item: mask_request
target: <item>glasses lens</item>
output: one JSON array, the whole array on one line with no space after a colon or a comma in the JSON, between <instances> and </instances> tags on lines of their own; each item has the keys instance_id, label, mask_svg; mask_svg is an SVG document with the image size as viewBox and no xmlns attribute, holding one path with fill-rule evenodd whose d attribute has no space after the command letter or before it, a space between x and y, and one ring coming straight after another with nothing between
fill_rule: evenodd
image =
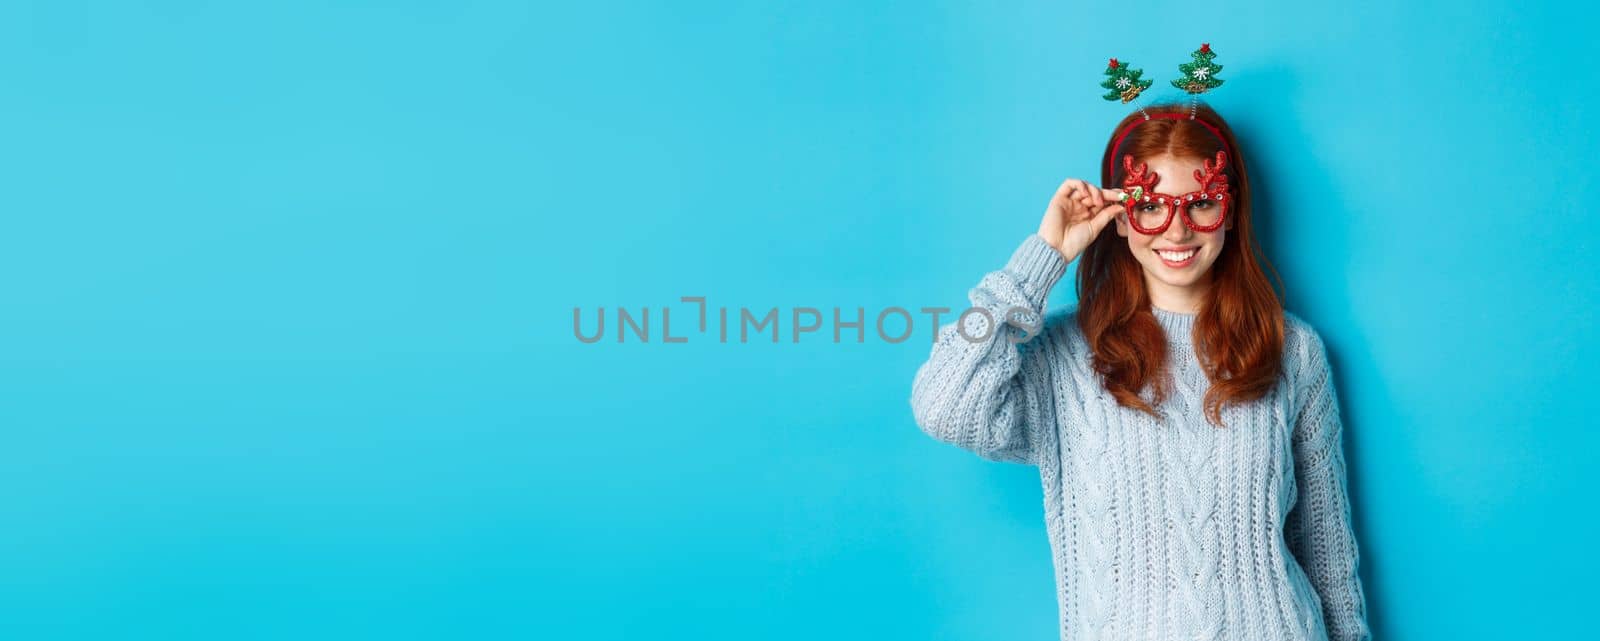
<instances>
[{"instance_id":1,"label":"glasses lens","mask_svg":"<svg viewBox=\"0 0 1600 641\"><path fill-rule=\"evenodd\" d=\"M1196 199L1185 203L1190 220L1197 226L1209 226L1215 224L1222 216L1225 209L1223 200L1213 196L1201 196Z\"/></svg>"},{"instance_id":2,"label":"glasses lens","mask_svg":"<svg viewBox=\"0 0 1600 641\"><path fill-rule=\"evenodd\" d=\"M1167 204L1151 198L1151 200L1138 202L1133 205L1132 215L1139 226L1143 228L1155 228L1160 226L1166 221L1168 214Z\"/></svg>"}]
</instances>

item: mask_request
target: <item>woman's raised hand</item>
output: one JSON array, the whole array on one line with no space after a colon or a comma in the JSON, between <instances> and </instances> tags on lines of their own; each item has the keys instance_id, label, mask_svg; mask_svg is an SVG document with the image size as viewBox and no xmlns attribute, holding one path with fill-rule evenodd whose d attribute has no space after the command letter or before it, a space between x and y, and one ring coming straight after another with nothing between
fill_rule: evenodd
<instances>
[{"instance_id":1,"label":"woman's raised hand","mask_svg":"<svg viewBox=\"0 0 1600 641\"><path fill-rule=\"evenodd\" d=\"M1118 200L1124 194L1119 190L1099 188L1080 179L1069 178L1061 184L1048 205L1038 232L1042 238L1057 249L1069 263L1076 259L1123 207Z\"/></svg>"}]
</instances>

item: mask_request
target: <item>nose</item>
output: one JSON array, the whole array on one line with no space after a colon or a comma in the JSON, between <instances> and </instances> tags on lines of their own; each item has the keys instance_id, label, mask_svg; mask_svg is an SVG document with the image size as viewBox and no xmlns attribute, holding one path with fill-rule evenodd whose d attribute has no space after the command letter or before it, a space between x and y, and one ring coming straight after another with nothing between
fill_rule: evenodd
<instances>
[{"instance_id":1,"label":"nose","mask_svg":"<svg viewBox=\"0 0 1600 641\"><path fill-rule=\"evenodd\" d=\"M1161 235L1165 239L1175 244L1188 240L1193 232L1184 221L1181 214L1175 212L1173 217L1170 223Z\"/></svg>"}]
</instances>

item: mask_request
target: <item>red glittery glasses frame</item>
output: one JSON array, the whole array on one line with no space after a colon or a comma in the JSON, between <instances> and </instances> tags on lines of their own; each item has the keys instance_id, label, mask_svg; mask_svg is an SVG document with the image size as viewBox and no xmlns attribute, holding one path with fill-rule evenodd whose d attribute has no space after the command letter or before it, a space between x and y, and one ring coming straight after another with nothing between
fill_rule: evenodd
<instances>
[{"instance_id":1,"label":"red glittery glasses frame","mask_svg":"<svg viewBox=\"0 0 1600 641\"><path fill-rule=\"evenodd\" d=\"M1227 195L1229 187L1225 171L1228 155L1225 149L1217 152L1215 166L1208 161L1202 163L1203 170L1195 170L1194 176L1201 185L1200 190L1181 195L1155 193L1153 189L1160 179L1158 174L1148 171L1147 163L1141 163L1137 169L1132 166L1132 154L1123 155L1124 177L1123 186L1127 193L1123 202L1129 225L1142 234L1153 235L1164 232L1171 223L1174 212L1180 214L1186 226L1197 232L1208 232L1216 230L1226 222L1230 207ZM1208 226L1197 226L1189 216L1189 206L1203 197L1210 197L1222 208L1221 214L1216 222ZM1190 119L1208 129L1227 148L1227 139L1211 124L1180 113L1160 113L1129 124L1117 137L1111 149L1116 150L1136 126L1151 119ZM1166 206L1167 216L1162 224L1154 228L1141 227L1135 220L1134 207L1153 200ZM1107 156L1107 176L1110 172L1110 164L1112 156Z\"/></svg>"},{"instance_id":2,"label":"red glittery glasses frame","mask_svg":"<svg viewBox=\"0 0 1600 641\"><path fill-rule=\"evenodd\" d=\"M1194 176L1201 185L1200 190L1181 195L1158 194L1152 190L1159 180L1158 173L1148 171L1147 164L1142 163L1136 168L1132 166L1133 157L1130 153L1123 156L1123 164L1126 171L1123 187L1128 191L1123 203L1128 224L1141 234L1152 235L1164 232L1171 223L1174 213L1180 214L1185 224L1194 231L1203 233L1216 230L1226 222L1229 208L1227 175L1222 172L1226 167L1226 151L1217 151L1215 166L1208 159L1202 162L1203 170L1194 170ZM1167 215L1163 223L1153 228L1146 228L1138 225L1135 208L1153 201L1165 206ZM1217 221L1207 227L1195 224L1189 214L1190 205L1202 200L1214 201L1221 210Z\"/></svg>"}]
</instances>

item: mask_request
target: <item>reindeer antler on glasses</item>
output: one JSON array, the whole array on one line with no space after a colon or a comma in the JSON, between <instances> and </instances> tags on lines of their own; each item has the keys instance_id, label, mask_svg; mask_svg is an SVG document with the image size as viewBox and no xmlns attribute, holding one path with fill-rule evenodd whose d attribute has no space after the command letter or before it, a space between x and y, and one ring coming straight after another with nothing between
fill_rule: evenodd
<instances>
[{"instance_id":1,"label":"reindeer antler on glasses","mask_svg":"<svg viewBox=\"0 0 1600 641\"><path fill-rule=\"evenodd\" d=\"M1214 166L1210 161L1203 160L1202 165L1203 169L1194 170L1194 176L1201 186L1202 191L1207 192L1226 191L1228 187L1228 177L1223 171L1227 167L1225 150L1219 150L1216 154L1216 161Z\"/></svg>"},{"instance_id":2,"label":"reindeer antler on glasses","mask_svg":"<svg viewBox=\"0 0 1600 641\"><path fill-rule=\"evenodd\" d=\"M1123 158L1123 165L1126 173L1123 182L1126 197L1136 199L1141 197L1145 194L1153 191L1155 186L1159 180L1159 174L1148 170L1147 163L1141 162L1136 169L1133 165L1133 154L1125 154Z\"/></svg>"}]
</instances>

